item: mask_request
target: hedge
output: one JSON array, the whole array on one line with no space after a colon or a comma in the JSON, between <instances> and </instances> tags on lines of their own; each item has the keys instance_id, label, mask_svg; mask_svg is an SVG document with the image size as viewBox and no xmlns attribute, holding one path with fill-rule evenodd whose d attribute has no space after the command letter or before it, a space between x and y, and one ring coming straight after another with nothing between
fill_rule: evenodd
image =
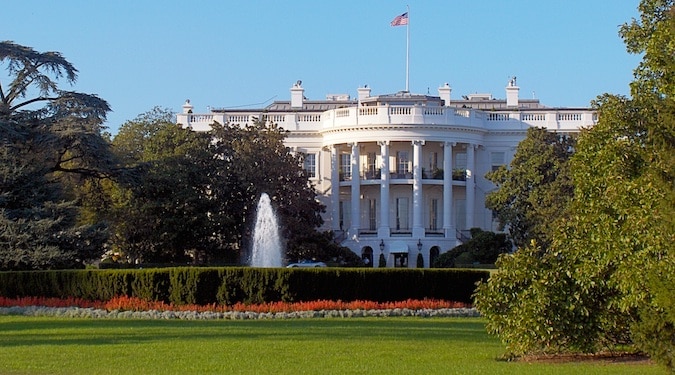
<instances>
[{"instance_id":1,"label":"hedge","mask_svg":"<svg viewBox=\"0 0 675 375\"><path fill-rule=\"evenodd\" d=\"M437 299L470 303L478 280L488 280L488 271L449 269L367 269L341 268L303 269L228 267L215 268L183 267L176 268L129 270L77 270L0 272L0 296L13 298L30 296L37 297L77 298L105 301L117 296L137 297L149 301L161 301L178 305L193 304L209 304L232 305L236 303L258 303L280 301L292 302L320 300L340 300L344 301L363 300L382 302L412 299Z\"/></svg>"}]
</instances>

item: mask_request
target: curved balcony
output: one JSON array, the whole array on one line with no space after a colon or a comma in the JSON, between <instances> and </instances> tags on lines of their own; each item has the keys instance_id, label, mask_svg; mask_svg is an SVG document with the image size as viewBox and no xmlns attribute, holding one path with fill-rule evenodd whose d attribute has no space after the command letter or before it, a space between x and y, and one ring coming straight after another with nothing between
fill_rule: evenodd
<instances>
[{"instance_id":1,"label":"curved balcony","mask_svg":"<svg viewBox=\"0 0 675 375\"><path fill-rule=\"evenodd\" d=\"M488 130L513 129L523 129L529 127L542 127L554 130L561 130L578 131L580 127L593 126L597 121L597 112L581 109L556 109L552 108L531 110L497 111L477 110L466 108L438 107L434 106L371 106L369 107L349 107L325 111L322 115L322 130L325 131L362 126L393 125L423 125L473 127Z\"/></svg>"}]
</instances>

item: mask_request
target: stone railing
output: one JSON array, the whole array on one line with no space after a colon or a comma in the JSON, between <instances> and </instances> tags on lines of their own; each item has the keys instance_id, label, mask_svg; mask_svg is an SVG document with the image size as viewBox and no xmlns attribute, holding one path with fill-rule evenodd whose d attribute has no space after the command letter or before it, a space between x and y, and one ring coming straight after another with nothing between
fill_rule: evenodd
<instances>
[{"instance_id":1,"label":"stone railing","mask_svg":"<svg viewBox=\"0 0 675 375\"><path fill-rule=\"evenodd\" d=\"M308 130L315 131L353 127L355 126L420 125L472 127L487 130L524 129L528 127L544 127L552 130L577 131L581 128L594 125L597 121L597 113L591 110L579 109L543 109L519 111L484 111L465 108L415 106L388 106L358 107L357 106L310 113L274 113L244 112L232 113L222 112L207 114L177 114L177 122L197 130L208 130L213 122L238 124L242 125L251 124L256 118L272 122L288 130Z\"/></svg>"}]
</instances>

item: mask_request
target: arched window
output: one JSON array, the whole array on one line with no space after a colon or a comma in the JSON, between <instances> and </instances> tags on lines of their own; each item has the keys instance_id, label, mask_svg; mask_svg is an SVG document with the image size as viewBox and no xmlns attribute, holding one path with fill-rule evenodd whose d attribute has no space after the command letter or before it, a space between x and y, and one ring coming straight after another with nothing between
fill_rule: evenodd
<instances>
[{"instance_id":1,"label":"arched window","mask_svg":"<svg viewBox=\"0 0 675 375\"><path fill-rule=\"evenodd\" d=\"M362 254L361 256L365 266L368 267L373 267L373 249L369 246L367 246L362 249Z\"/></svg>"},{"instance_id":2,"label":"arched window","mask_svg":"<svg viewBox=\"0 0 675 375\"><path fill-rule=\"evenodd\" d=\"M430 248L430 257L429 261L430 263L430 267L433 267L433 264L440 254L440 249L438 246L434 246Z\"/></svg>"}]
</instances>

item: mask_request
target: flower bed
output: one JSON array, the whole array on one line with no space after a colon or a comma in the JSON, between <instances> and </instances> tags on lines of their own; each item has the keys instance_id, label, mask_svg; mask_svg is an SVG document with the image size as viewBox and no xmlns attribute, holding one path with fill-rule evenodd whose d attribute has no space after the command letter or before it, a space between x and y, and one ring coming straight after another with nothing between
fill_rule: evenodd
<instances>
[{"instance_id":1,"label":"flower bed","mask_svg":"<svg viewBox=\"0 0 675 375\"><path fill-rule=\"evenodd\" d=\"M185 305L177 306L163 302L147 301L137 298L117 297L107 301L89 301L75 298L65 299L29 297L19 298L10 298L0 297L0 315L58 316L64 317L112 318L158 319L279 319L339 317L339 318L383 316L415 316L424 317L447 316L480 316L476 310L463 303L435 300L411 300L381 303L370 301L359 301L345 302L341 301L279 302L252 305L236 304L232 306L210 305Z\"/></svg>"}]
</instances>

